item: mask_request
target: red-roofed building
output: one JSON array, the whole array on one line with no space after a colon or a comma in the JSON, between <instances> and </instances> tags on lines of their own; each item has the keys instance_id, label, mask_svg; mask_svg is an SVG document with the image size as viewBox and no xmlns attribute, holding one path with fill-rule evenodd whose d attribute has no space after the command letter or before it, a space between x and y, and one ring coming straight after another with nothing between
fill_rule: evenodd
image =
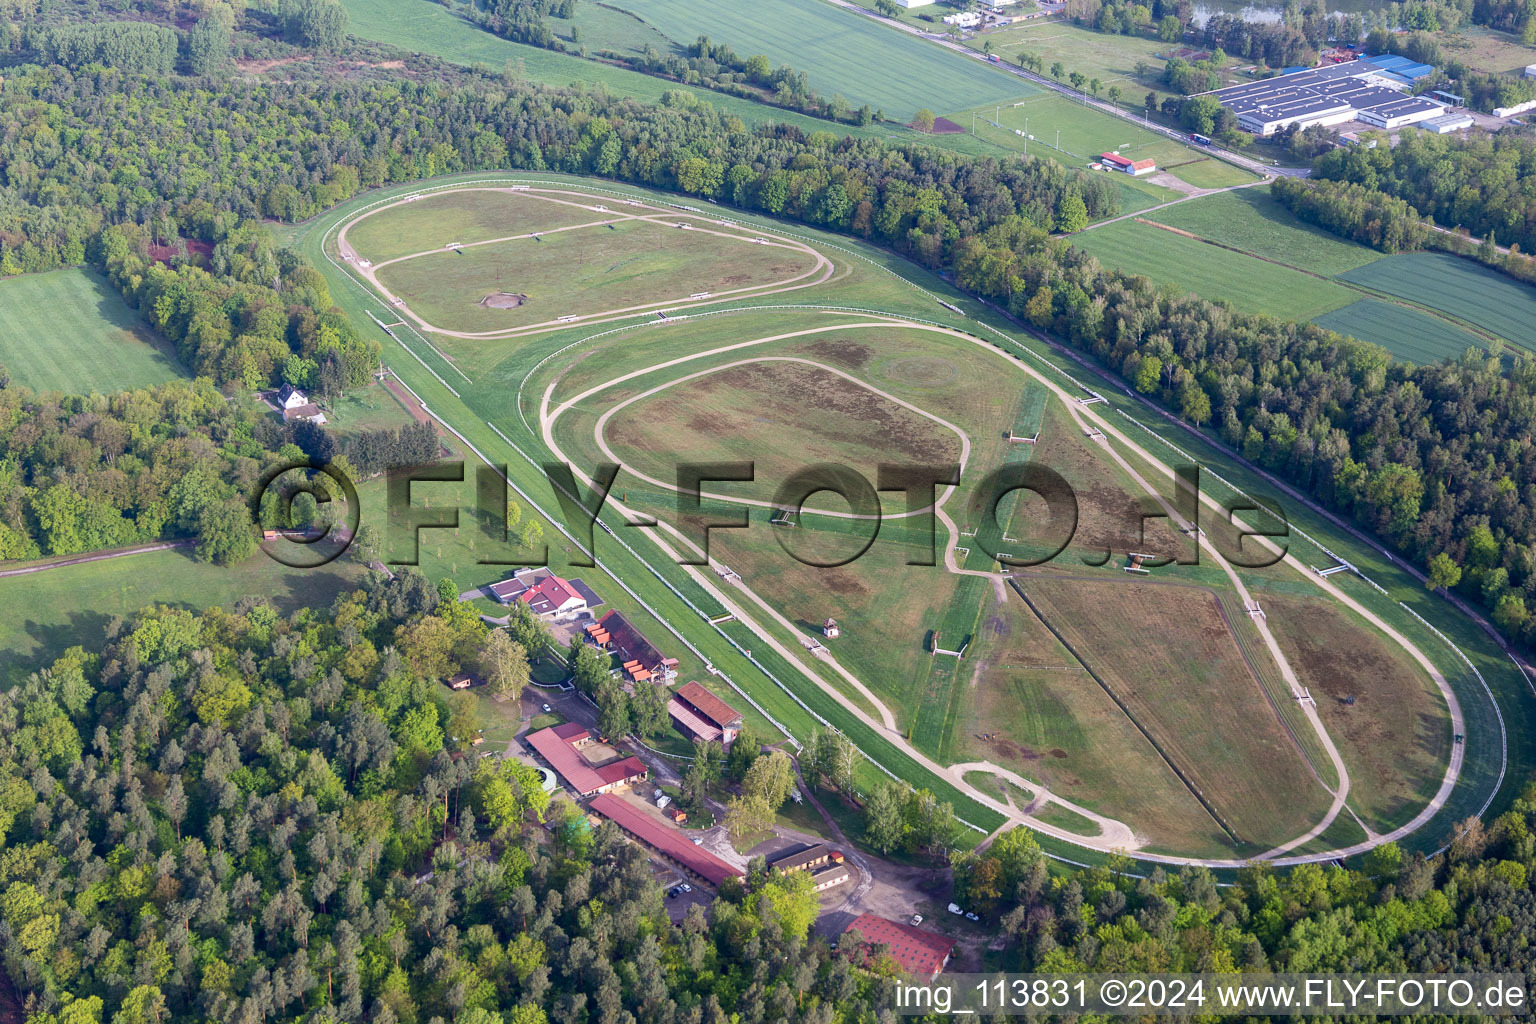
<instances>
[{"instance_id":1,"label":"red-roofed building","mask_svg":"<svg viewBox=\"0 0 1536 1024\"><path fill-rule=\"evenodd\" d=\"M663 855L703 880L716 885L731 877L743 877L744 872L694 843L680 831L654 819L650 815L615 796L604 794L594 798L590 805L591 809L612 821L642 844Z\"/></svg>"},{"instance_id":2,"label":"red-roofed building","mask_svg":"<svg viewBox=\"0 0 1536 1024\"><path fill-rule=\"evenodd\" d=\"M1156 172L1156 162L1150 159L1134 160L1115 153L1102 153L1100 159L1110 169L1137 176Z\"/></svg>"},{"instance_id":3,"label":"red-roofed building","mask_svg":"<svg viewBox=\"0 0 1536 1024\"><path fill-rule=\"evenodd\" d=\"M524 739L579 795L605 794L617 787L630 785L647 777L647 768L637 757L630 756L596 767L581 753L580 748L590 743L590 732L576 723L565 724L529 733Z\"/></svg>"},{"instance_id":4,"label":"red-roofed building","mask_svg":"<svg viewBox=\"0 0 1536 1024\"><path fill-rule=\"evenodd\" d=\"M678 690L667 706L675 728L688 738L720 742L728 748L741 730L742 715L698 682L690 681Z\"/></svg>"},{"instance_id":5,"label":"red-roofed building","mask_svg":"<svg viewBox=\"0 0 1536 1024\"><path fill-rule=\"evenodd\" d=\"M648 681L655 677L668 681L676 676L677 659L666 657L618 611L610 611L595 624L598 628L594 630L591 623L586 627L587 635L594 643L619 655L628 681ZM608 634L605 641L596 639L600 634Z\"/></svg>"},{"instance_id":6,"label":"red-roofed building","mask_svg":"<svg viewBox=\"0 0 1536 1024\"><path fill-rule=\"evenodd\" d=\"M521 570L510 578L491 585L489 589L498 601L508 605L516 601L525 604L540 618L546 621L565 621L585 615L590 607L588 600L573 583L551 573L546 569Z\"/></svg>"},{"instance_id":7,"label":"red-roofed building","mask_svg":"<svg viewBox=\"0 0 1536 1024\"><path fill-rule=\"evenodd\" d=\"M942 935L866 913L854 920L845 930L845 934L856 931L862 936L868 952L873 953L878 946L885 946L890 956L906 973L920 977L932 977L946 967L956 941Z\"/></svg>"}]
</instances>

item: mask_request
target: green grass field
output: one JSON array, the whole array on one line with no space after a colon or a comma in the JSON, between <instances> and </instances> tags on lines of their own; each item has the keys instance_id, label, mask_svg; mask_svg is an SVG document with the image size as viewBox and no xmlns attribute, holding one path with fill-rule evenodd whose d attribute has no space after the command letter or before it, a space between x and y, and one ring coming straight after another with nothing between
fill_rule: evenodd
<instances>
[{"instance_id":1,"label":"green grass field","mask_svg":"<svg viewBox=\"0 0 1536 1024\"><path fill-rule=\"evenodd\" d=\"M1525 285L1473 261L1444 253L1397 254L1340 275L1342 279L1384 292L1451 314L1501 337L1529 351L1536 351L1536 287Z\"/></svg>"},{"instance_id":2,"label":"green grass field","mask_svg":"<svg viewBox=\"0 0 1536 1024\"><path fill-rule=\"evenodd\" d=\"M231 608L243 596L265 597L284 613L305 605L326 606L339 592L358 583L365 570L347 556L322 567L308 570L288 568L260 553L243 563L227 568L196 561L186 549L173 549L56 568L0 581L12 613L0 617L0 685L11 685L50 662L69 646L81 645L99 651L105 627L113 615L127 617L148 605L162 604L195 610L216 606Z\"/></svg>"},{"instance_id":3,"label":"green grass field","mask_svg":"<svg viewBox=\"0 0 1536 1024\"><path fill-rule=\"evenodd\" d=\"M600 2L578 4L572 18L568 21L550 17L548 23L554 32L567 42L571 42L572 28L579 29L579 42L591 55L610 50L631 57L642 56L648 45L661 54L682 53L677 43L634 14Z\"/></svg>"},{"instance_id":4,"label":"green grass field","mask_svg":"<svg viewBox=\"0 0 1536 1024\"><path fill-rule=\"evenodd\" d=\"M958 109L995 100L1013 99L1034 91L1033 87L1004 72L820 0L777 0L769 18L755 5L710 3L706 0L618 0L614 5L633 12L671 39L689 46L700 34L728 44L740 55L764 54L776 65L787 64L808 74L811 86L825 96L840 94L856 106L865 103L905 120L923 106L936 111Z\"/></svg>"},{"instance_id":5,"label":"green grass field","mask_svg":"<svg viewBox=\"0 0 1536 1024\"><path fill-rule=\"evenodd\" d=\"M107 393L150 386L185 376L185 370L168 344L158 337L106 282L91 270L67 269L43 274L25 275L0 281L0 360L16 382L40 392Z\"/></svg>"},{"instance_id":6,"label":"green grass field","mask_svg":"<svg viewBox=\"0 0 1536 1024\"><path fill-rule=\"evenodd\" d=\"M1153 214L1148 218L1238 248L1243 251L1322 274L1339 275L1383 258L1381 252L1343 239L1324 230L1298 221L1272 197L1266 187L1255 187L1191 200Z\"/></svg>"},{"instance_id":7,"label":"green grass field","mask_svg":"<svg viewBox=\"0 0 1536 1024\"><path fill-rule=\"evenodd\" d=\"M1171 94L1161 80L1161 73L1171 46L1179 46L1139 36L1107 34L1054 19L1034 20L977 33L966 44L980 51L990 41L996 54L1014 64L1022 51L1042 57L1047 71L1053 62L1061 62L1066 72L1078 71L1089 78L1099 78L1105 87L1117 84L1125 94L1126 100L1140 107L1147 91L1157 91L1160 97ZM1148 70L1146 74L1138 74L1137 63L1144 64Z\"/></svg>"},{"instance_id":8,"label":"green grass field","mask_svg":"<svg viewBox=\"0 0 1536 1024\"><path fill-rule=\"evenodd\" d=\"M1318 325L1343 334L1382 345L1398 358L1417 365L1458 358L1470 347L1487 348L1487 341L1426 313L1390 302L1367 298L1315 318Z\"/></svg>"},{"instance_id":9,"label":"green grass field","mask_svg":"<svg viewBox=\"0 0 1536 1024\"><path fill-rule=\"evenodd\" d=\"M426 196L403 205L384 207L349 226L346 239L362 257L377 263L457 242L464 244L603 220L604 215L581 206L556 201L562 197L498 189L473 189Z\"/></svg>"},{"instance_id":10,"label":"green grass field","mask_svg":"<svg viewBox=\"0 0 1536 1024\"><path fill-rule=\"evenodd\" d=\"M1161 168L1172 167L1172 175L1204 189L1254 182L1256 176L1237 167L1210 158L1207 154L1149 129L1058 93L1043 92L1011 103L969 108L945 116L969 129L974 122L979 137L1015 151L1054 158L1068 165L1085 165L1109 150L1134 158L1156 160ZM1151 186L1151 182L1135 181L1137 186ZM1168 200L1179 194L1166 189Z\"/></svg>"},{"instance_id":11,"label":"green grass field","mask_svg":"<svg viewBox=\"0 0 1536 1024\"><path fill-rule=\"evenodd\" d=\"M1131 273L1145 275L1165 286L1212 300L1224 300L1245 311L1254 311L1304 321L1350 304L1358 295L1333 281L1320 280L1289 268L1233 252L1145 224L1126 220L1074 236L1073 244L1099 258L1103 263Z\"/></svg>"},{"instance_id":12,"label":"green grass field","mask_svg":"<svg viewBox=\"0 0 1536 1024\"><path fill-rule=\"evenodd\" d=\"M395 430L414 421L412 415L383 385L373 382L364 387L348 390L340 397L332 401L326 412L328 430L341 435L373 430Z\"/></svg>"},{"instance_id":13,"label":"green grass field","mask_svg":"<svg viewBox=\"0 0 1536 1024\"><path fill-rule=\"evenodd\" d=\"M435 329L481 333L510 330L571 315L587 315L687 299L695 293L731 291L785 282L815 270L813 257L791 248L753 245L750 236L724 236L704 230L685 231L651 221L631 220L532 238L517 238L454 251L441 249L376 268L379 280ZM516 308L486 308L480 301L498 292L524 296Z\"/></svg>"}]
</instances>

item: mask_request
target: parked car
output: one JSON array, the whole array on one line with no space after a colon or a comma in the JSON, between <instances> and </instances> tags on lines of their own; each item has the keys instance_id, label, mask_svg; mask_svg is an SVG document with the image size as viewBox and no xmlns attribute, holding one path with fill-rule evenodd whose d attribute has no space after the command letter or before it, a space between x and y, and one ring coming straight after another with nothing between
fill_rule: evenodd
<instances>
[{"instance_id":1,"label":"parked car","mask_svg":"<svg viewBox=\"0 0 1536 1024\"><path fill-rule=\"evenodd\" d=\"M667 896L670 898L676 898L680 893L680 888L675 886L667 891Z\"/></svg>"},{"instance_id":2,"label":"parked car","mask_svg":"<svg viewBox=\"0 0 1536 1024\"><path fill-rule=\"evenodd\" d=\"M973 912L967 911L964 915L966 919L975 922L979 922L980 920L979 916Z\"/></svg>"},{"instance_id":3,"label":"parked car","mask_svg":"<svg viewBox=\"0 0 1536 1024\"><path fill-rule=\"evenodd\" d=\"M681 883L678 888L684 893L688 893L692 892L692 888L690 884L686 883Z\"/></svg>"},{"instance_id":4,"label":"parked car","mask_svg":"<svg viewBox=\"0 0 1536 1024\"><path fill-rule=\"evenodd\" d=\"M545 713L551 713L552 709L548 703L543 703L541 706L542 711Z\"/></svg>"},{"instance_id":5,"label":"parked car","mask_svg":"<svg viewBox=\"0 0 1536 1024\"><path fill-rule=\"evenodd\" d=\"M700 837L694 837L692 840L693 844L697 846L703 846L703 839Z\"/></svg>"},{"instance_id":6,"label":"parked car","mask_svg":"<svg viewBox=\"0 0 1536 1024\"><path fill-rule=\"evenodd\" d=\"M956 903L950 902L947 908L949 912L957 916L963 913L962 909Z\"/></svg>"},{"instance_id":7,"label":"parked car","mask_svg":"<svg viewBox=\"0 0 1536 1024\"><path fill-rule=\"evenodd\" d=\"M921 914L914 914L911 919L911 923L914 927L922 924L924 919Z\"/></svg>"}]
</instances>

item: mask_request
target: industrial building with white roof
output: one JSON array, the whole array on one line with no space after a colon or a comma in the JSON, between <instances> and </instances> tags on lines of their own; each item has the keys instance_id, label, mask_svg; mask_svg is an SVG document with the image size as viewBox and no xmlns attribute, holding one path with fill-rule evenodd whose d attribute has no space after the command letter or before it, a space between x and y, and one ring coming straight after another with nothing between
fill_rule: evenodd
<instances>
[{"instance_id":1,"label":"industrial building with white roof","mask_svg":"<svg viewBox=\"0 0 1536 1024\"><path fill-rule=\"evenodd\" d=\"M1264 137L1293 125L1299 130L1314 125L1334 125L1356 120L1381 129L1393 129L1444 115L1447 105L1432 99L1410 95L1404 90L1434 69L1398 56L1385 56L1356 59L1217 90L1210 93L1237 116L1240 128Z\"/></svg>"}]
</instances>

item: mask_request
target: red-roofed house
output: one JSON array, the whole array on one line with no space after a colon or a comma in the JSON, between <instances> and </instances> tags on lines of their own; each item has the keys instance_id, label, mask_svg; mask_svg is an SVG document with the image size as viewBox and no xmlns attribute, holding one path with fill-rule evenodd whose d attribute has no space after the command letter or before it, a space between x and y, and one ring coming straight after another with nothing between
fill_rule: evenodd
<instances>
[{"instance_id":1,"label":"red-roofed house","mask_svg":"<svg viewBox=\"0 0 1536 1024\"><path fill-rule=\"evenodd\" d=\"M612 821L644 845L667 857L701 879L716 885L731 877L743 877L743 871L697 845L678 830L654 819L647 813L617 797L605 794L592 799L591 809Z\"/></svg>"},{"instance_id":2,"label":"red-roofed house","mask_svg":"<svg viewBox=\"0 0 1536 1024\"><path fill-rule=\"evenodd\" d=\"M867 945L867 952L874 952L874 947L885 946L892 959L907 973L915 976L931 978L941 971L948 962L956 941L942 935L866 913L857 918L845 929L845 933L857 931Z\"/></svg>"},{"instance_id":3,"label":"red-roofed house","mask_svg":"<svg viewBox=\"0 0 1536 1024\"><path fill-rule=\"evenodd\" d=\"M647 777L647 767L636 757L630 756L595 767L579 750L590 742L590 732L576 723L566 723L527 734L523 739L582 797L606 793L617 787L630 785Z\"/></svg>"},{"instance_id":4,"label":"red-roofed house","mask_svg":"<svg viewBox=\"0 0 1536 1024\"><path fill-rule=\"evenodd\" d=\"M668 711L675 727L687 738L718 742L728 748L739 733L742 725L742 715L698 682L692 681L680 688L669 702Z\"/></svg>"},{"instance_id":5,"label":"red-roofed house","mask_svg":"<svg viewBox=\"0 0 1536 1024\"><path fill-rule=\"evenodd\" d=\"M1150 159L1134 160L1115 153L1102 153L1100 159L1103 163L1111 169L1136 176L1152 173L1156 171L1156 162Z\"/></svg>"},{"instance_id":6,"label":"red-roofed house","mask_svg":"<svg viewBox=\"0 0 1536 1024\"><path fill-rule=\"evenodd\" d=\"M547 622L564 621L580 617L588 612L590 604L572 583L544 570L523 571L510 578L491 585L490 591L502 604L511 604L514 600L524 603L540 618Z\"/></svg>"}]
</instances>

